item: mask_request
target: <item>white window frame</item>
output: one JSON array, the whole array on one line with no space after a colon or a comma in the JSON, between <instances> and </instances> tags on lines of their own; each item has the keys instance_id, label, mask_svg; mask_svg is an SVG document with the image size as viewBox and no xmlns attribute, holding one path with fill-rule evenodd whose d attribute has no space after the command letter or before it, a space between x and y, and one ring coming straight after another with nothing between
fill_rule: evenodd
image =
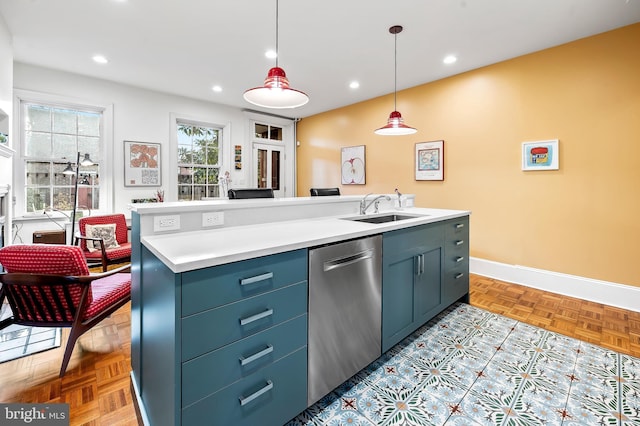
<instances>
[{"instance_id":1,"label":"white window frame","mask_svg":"<svg viewBox=\"0 0 640 426\"><path fill-rule=\"evenodd\" d=\"M102 137L100 171L100 208L92 211L92 215L109 213L113 212L114 198L113 150L114 146L113 135L113 104L103 105L98 103L61 96L18 89L14 89L14 122L13 135L20 135L13 139L16 152L13 164L14 195L15 199L14 212L17 217L23 216L26 212L25 188L26 184L25 179L26 175L25 166L25 144L23 138L22 124L24 119L22 111L23 103L41 104L46 106L98 112L102 114L102 126L101 133ZM70 163L75 163L76 158L72 158Z\"/></svg>"},{"instance_id":2,"label":"white window frame","mask_svg":"<svg viewBox=\"0 0 640 426\"><path fill-rule=\"evenodd\" d=\"M198 126L221 129L222 135L218 145L219 152L218 154L220 175L224 173L228 168L229 160L226 154L231 150L226 147L230 147L231 127L231 123L222 124L218 122L175 113L170 113L170 132L169 167L167 168L169 175L168 180L169 186L165 193L165 201L178 201L178 175L177 171L178 163L178 140L177 133L178 123L188 124ZM220 191L220 197L227 196Z\"/></svg>"}]
</instances>

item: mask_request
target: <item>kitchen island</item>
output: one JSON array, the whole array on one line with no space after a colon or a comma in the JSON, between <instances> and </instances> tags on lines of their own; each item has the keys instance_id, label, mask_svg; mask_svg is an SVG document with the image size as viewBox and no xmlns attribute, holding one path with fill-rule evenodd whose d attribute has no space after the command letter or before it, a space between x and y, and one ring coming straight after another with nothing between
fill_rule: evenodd
<instances>
[{"instance_id":1,"label":"kitchen island","mask_svg":"<svg viewBox=\"0 0 640 426\"><path fill-rule=\"evenodd\" d=\"M286 199L228 200L136 206L132 218L132 381L144 423L155 425L238 424L282 424L307 408L308 249L374 235L382 235L382 287L381 352L385 351L455 301L468 297L468 211L405 207L399 212L392 202L380 204L381 213L365 215L370 218L402 213L401 220L373 223L359 221L360 196L304 197Z\"/></svg>"}]
</instances>

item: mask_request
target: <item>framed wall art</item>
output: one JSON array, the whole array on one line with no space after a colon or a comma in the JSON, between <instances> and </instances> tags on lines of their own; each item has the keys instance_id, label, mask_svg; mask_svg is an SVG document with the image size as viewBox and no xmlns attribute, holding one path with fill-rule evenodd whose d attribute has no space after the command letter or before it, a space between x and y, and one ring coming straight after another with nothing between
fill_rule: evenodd
<instances>
[{"instance_id":1,"label":"framed wall art","mask_svg":"<svg viewBox=\"0 0 640 426\"><path fill-rule=\"evenodd\" d=\"M522 170L526 171L539 170L559 170L559 155L558 140L543 140L545 141L524 142L522 145Z\"/></svg>"},{"instance_id":2,"label":"framed wall art","mask_svg":"<svg viewBox=\"0 0 640 426\"><path fill-rule=\"evenodd\" d=\"M160 153L161 145L158 143L138 142L132 141L124 141L124 180L125 186L161 186L161 172Z\"/></svg>"},{"instance_id":3,"label":"framed wall art","mask_svg":"<svg viewBox=\"0 0 640 426\"><path fill-rule=\"evenodd\" d=\"M444 140L435 141L419 143L415 144L415 180L420 181L426 181L431 180L440 181L444 180Z\"/></svg>"},{"instance_id":4,"label":"framed wall art","mask_svg":"<svg viewBox=\"0 0 640 426\"><path fill-rule=\"evenodd\" d=\"M341 149L342 178L341 180L342 184L348 184L365 185L365 145L360 146L346 147Z\"/></svg>"}]
</instances>

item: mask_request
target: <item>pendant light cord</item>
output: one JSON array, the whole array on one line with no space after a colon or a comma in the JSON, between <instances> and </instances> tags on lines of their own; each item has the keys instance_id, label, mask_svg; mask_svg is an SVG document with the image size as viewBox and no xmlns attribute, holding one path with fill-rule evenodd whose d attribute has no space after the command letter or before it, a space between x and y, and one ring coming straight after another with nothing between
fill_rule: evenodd
<instances>
[{"instance_id":1,"label":"pendant light cord","mask_svg":"<svg viewBox=\"0 0 640 426\"><path fill-rule=\"evenodd\" d=\"M397 33L395 33L394 36L394 111L397 111Z\"/></svg>"}]
</instances>

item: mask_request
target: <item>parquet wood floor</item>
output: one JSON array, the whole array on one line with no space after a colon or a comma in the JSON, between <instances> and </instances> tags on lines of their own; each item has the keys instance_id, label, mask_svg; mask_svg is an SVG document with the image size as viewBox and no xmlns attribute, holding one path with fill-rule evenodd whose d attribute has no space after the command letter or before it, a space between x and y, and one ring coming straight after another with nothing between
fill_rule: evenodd
<instances>
[{"instance_id":1,"label":"parquet wood floor","mask_svg":"<svg viewBox=\"0 0 640 426\"><path fill-rule=\"evenodd\" d=\"M63 344L60 348L13 361L0 364L0 402L28 402L32 403L65 402L70 403L71 425L113 426L138 425L130 385L130 305L128 304L79 339L66 374L62 379L57 378L68 330L63 330ZM640 357L640 313L625 310L533 289L472 274L470 300L472 305L524 322L634 356Z\"/></svg>"}]
</instances>

